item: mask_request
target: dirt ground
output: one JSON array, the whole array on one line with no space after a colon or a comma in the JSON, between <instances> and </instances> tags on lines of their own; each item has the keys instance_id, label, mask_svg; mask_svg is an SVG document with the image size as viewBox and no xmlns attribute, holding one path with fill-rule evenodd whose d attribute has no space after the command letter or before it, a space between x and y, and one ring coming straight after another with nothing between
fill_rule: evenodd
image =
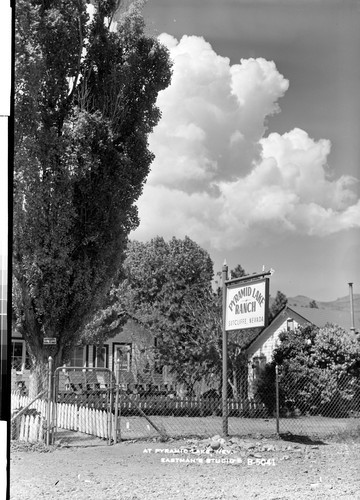
<instances>
[{"instance_id":1,"label":"dirt ground","mask_svg":"<svg viewBox=\"0 0 360 500\"><path fill-rule=\"evenodd\" d=\"M154 440L123 442L109 447L99 439L77 440L68 433L54 447L33 446L17 443L12 444L10 469L11 477L10 499L15 500L49 499L58 500L78 499L119 500L166 500L255 499L259 500L312 499L360 499L360 439L348 439L344 442L305 440L290 436L285 439L270 439L230 438L225 441L218 436L203 440L192 439L162 442Z\"/></svg>"}]
</instances>

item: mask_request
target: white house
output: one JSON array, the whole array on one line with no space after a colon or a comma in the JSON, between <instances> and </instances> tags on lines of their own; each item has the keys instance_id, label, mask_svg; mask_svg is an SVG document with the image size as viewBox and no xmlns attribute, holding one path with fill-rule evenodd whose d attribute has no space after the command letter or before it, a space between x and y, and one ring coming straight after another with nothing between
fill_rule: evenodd
<instances>
[{"instance_id":1,"label":"white house","mask_svg":"<svg viewBox=\"0 0 360 500\"><path fill-rule=\"evenodd\" d=\"M282 332L296 329L299 326L306 324L312 324L318 327L323 327L328 323L335 324L349 331L351 320L350 314L342 310L336 310L312 308L293 306L285 306L279 314L274 319L269 326L263 329L255 339L251 343L246 350L248 359L248 383L250 397L252 395L254 383L267 362L271 362L273 352L279 341L279 336ZM360 321L358 315L355 319L355 327L358 332L360 329Z\"/></svg>"}]
</instances>

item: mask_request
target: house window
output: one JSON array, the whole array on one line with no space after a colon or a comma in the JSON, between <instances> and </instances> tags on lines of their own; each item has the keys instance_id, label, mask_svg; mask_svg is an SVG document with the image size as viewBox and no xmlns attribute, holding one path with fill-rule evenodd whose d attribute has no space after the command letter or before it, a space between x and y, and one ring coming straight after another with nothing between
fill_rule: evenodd
<instances>
[{"instance_id":1,"label":"house window","mask_svg":"<svg viewBox=\"0 0 360 500\"><path fill-rule=\"evenodd\" d=\"M99 368L107 368L108 364L108 345L105 345L101 347L95 347L94 345L93 352L93 366Z\"/></svg>"},{"instance_id":2,"label":"house window","mask_svg":"<svg viewBox=\"0 0 360 500\"><path fill-rule=\"evenodd\" d=\"M12 340L11 347L11 368L18 372L22 372L31 368L31 361L29 353L27 349L26 350L26 345L25 341L21 340Z\"/></svg>"},{"instance_id":3,"label":"house window","mask_svg":"<svg viewBox=\"0 0 360 500\"><path fill-rule=\"evenodd\" d=\"M114 370L118 360L120 369L121 370L130 371L131 363L131 347L132 347L131 343L126 344L124 343L113 344L113 360Z\"/></svg>"},{"instance_id":4,"label":"house window","mask_svg":"<svg viewBox=\"0 0 360 500\"><path fill-rule=\"evenodd\" d=\"M287 331L294 331L294 319L290 318L288 319L287 320Z\"/></svg>"},{"instance_id":5,"label":"house window","mask_svg":"<svg viewBox=\"0 0 360 500\"><path fill-rule=\"evenodd\" d=\"M84 347L82 346L78 346L77 348L76 346L72 352L70 359L70 366L79 367L85 366L84 365Z\"/></svg>"},{"instance_id":6,"label":"house window","mask_svg":"<svg viewBox=\"0 0 360 500\"><path fill-rule=\"evenodd\" d=\"M11 367L11 368L16 370L18 372L22 372L24 368L25 360L25 350L26 350L24 341L18 340L20 341L12 341Z\"/></svg>"}]
</instances>

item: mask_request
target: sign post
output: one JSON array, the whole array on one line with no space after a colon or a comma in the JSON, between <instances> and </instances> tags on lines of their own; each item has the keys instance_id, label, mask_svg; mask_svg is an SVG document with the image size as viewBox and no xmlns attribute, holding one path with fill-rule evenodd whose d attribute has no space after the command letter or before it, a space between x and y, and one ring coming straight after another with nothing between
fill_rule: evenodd
<instances>
[{"instance_id":1,"label":"sign post","mask_svg":"<svg viewBox=\"0 0 360 500\"><path fill-rule=\"evenodd\" d=\"M268 323L269 301L269 279L267 276L272 274L273 270L269 271L228 280L228 267L225 262L222 269L223 309L222 336L222 401L223 433L224 437L228 435L228 386L227 379L228 343L227 339L228 331L241 330L251 328L265 327Z\"/></svg>"},{"instance_id":2,"label":"sign post","mask_svg":"<svg viewBox=\"0 0 360 500\"><path fill-rule=\"evenodd\" d=\"M227 333L225 320L226 316L226 284L228 277L228 267L225 261L222 270L222 276L223 298L223 311L222 334L222 407L223 433L224 437L228 435L228 415L227 392L227 360L228 356L227 347Z\"/></svg>"}]
</instances>

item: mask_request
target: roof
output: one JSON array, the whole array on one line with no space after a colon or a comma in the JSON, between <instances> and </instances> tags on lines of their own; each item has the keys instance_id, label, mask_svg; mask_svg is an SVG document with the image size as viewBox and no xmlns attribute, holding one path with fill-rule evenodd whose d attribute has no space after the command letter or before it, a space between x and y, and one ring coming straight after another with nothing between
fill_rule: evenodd
<instances>
[{"instance_id":1,"label":"roof","mask_svg":"<svg viewBox=\"0 0 360 500\"><path fill-rule=\"evenodd\" d=\"M309 320L305 318L300 314L288 306L285 306L277 315L269 325L261 330L257 336L251 342L247 347L246 350L248 354L257 349L277 330L290 318L294 319L298 324L304 324Z\"/></svg>"},{"instance_id":2,"label":"roof","mask_svg":"<svg viewBox=\"0 0 360 500\"><path fill-rule=\"evenodd\" d=\"M290 306L286 305L268 326L262 329L246 348L247 352L249 353L255 350L289 318L293 318L297 323L302 324L308 322L320 328L325 326L328 322L339 326L348 331L350 331L351 323L351 317L350 312L341 310L309 308L310 307ZM359 313L355 313L355 328L357 332L360 331L360 320Z\"/></svg>"},{"instance_id":3,"label":"roof","mask_svg":"<svg viewBox=\"0 0 360 500\"><path fill-rule=\"evenodd\" d=\"M339 310L331 309L324 309L312 308L296 306L288 306L288 308L294 311L313 324L319 327L323 327L328 323L336 324L346 330L350 331L351 327L351 318L350 311ZM360 316L358 312L354 312L355 329L360 332Z\"/></svg>"}]
</instances>

